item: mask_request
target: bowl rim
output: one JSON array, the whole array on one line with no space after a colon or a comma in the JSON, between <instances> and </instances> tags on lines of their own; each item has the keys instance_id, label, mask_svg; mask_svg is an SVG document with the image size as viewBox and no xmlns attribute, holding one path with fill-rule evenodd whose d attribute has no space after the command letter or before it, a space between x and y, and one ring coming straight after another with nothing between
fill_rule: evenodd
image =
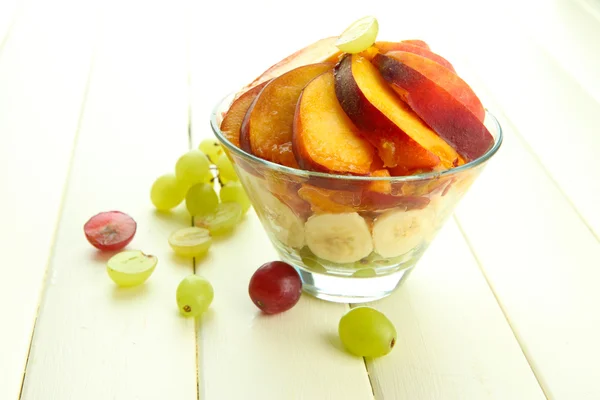
<instances>
[{"instance_id":1,"label":"bowl rim","mask_svg":"<svg viewBox=\"0 0 600 400\"><path fill-rule=\"evenodd\" d=\"M272 162L258 157L245 151L231 143L222 133L218 119L220 113L230 107L236 93L230 93L221 99L213 109L210 118L210 123L213 133L217 138L228 150L245 159L261 164L266 167L280 172L304 178L316 177L329 179L349 181L366 182L382 181L395 183L437 179L444 177L450 177L475 168L483 164L491 158L499 149L503 141L503 130L498 120L487 108L485 109L486 117L484 124L489 128L485 122L488 118L492 124L496 129L497 134L493 135L495 140L493 145L488 151L478 158L462 165L451 169L404 176L378 177L374 176L350 175L333 174L329 173L297 169ZM230 103L227 108L222 108L226 103Z\"/></svg>"}]
</instances>

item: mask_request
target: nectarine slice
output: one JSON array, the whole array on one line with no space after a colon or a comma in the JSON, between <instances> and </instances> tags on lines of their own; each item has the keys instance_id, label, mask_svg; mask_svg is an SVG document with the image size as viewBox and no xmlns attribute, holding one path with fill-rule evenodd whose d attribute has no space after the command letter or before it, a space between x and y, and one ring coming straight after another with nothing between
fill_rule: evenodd
<instances>
[{"instance_id":1,"label":"nectarine slice","mask_svg":"<svg viewBox=\"0 0 600 400\"><path fill-rule=\"evenodd\" d=\"M411 44L412 45L424 48L424 49L431 50L429 45L424 41L422 40L418 40L415 39L411 40L402 40L401 43Z\"/></svg>"},{"instance_id":2,"label":"nectarine slice","mask_svg":"<svg viewBox=\"0 0 600 400\"><path fill-rule=\"evenodd\" d=\"M402 62L420 73L446 91L460 102L474 114L482 123L485 118L485 110L480 100L469 85L455 73L435 62L429 59L416 54L402 51L395 51L384 54Z\"/></svg>"},{"instance_id":3,"label":"nectarine slice","mask_svg":"<svg viewBox=\"0 0 600 400\"><path fill-rule=\"evenodd\" d=\"M391 193L392 187L390 181L371 181L368 186L368 190L387 194ZM376 177L390 177L391 175L389 170L385 169L379 169L372 172L369 176Z\"/></svg>"},{"instance_id":4,"label":"nectarine slice","mask_svg":"<svg viewBox=\"0 0 600 400\"><path fill-rule=\"evenodd\" d=\"M455 72L454 68L450 62L441 56L422 46L417 45L412 43L402 42L386 42L382 41L380 42L376 42L374 46L379 49L380 53L385 54L392 51L403 51L413 53L430 59L452 71Z\"/></svg>"},{"instance_id":5,"label":"nectarine slice","mask_svg":"<svg viewBox=\"0 0 600 400\"><path fill-rule=\"evenodd\" d=\"M335 87L338 100L346 113L367 139L376 147L385 167L402 167L408 175L412 170L431 170L441 163L444 168L452 168L459 157L455 150L442 139L417 116L398 96L381 76L377 70L368 60L356 55L344 57L336 67L335 73L336 81Z\"/></svg>"},{"instance_id":6,"label":"nectarine slice","mask_svg":"<svg viewBox=\"0 0 600 400\"><path fill-rule=\"evenodd\" d=\"M474 113L447 91L427 77L398 59L385 55L377 54L372 61L378 68L385 80L395 87L399 88L406 101L415 113L419 115L441 138L450 145L463 157L469 161L479 158L493 146L494 141L493 137L485 126Z\"/></svg>"},{"instance_id":7,"label":"nectarine slice","mask_svg":"<svg viewBox=\"0 0 600 400\"><path fill-rule=\"evenodd\" d=\"M243 90L245 91L264 82L280 76L292 70L305 65L328 62L337 62L339 57L343 53L335 46L338 36L321 39L299 50L273 65L246 87Z\"/></svg>"},{"instance_id":8,"label":"nectarine slice","mask_svg":"<svg viewBox=\"0 0 600 400\"><path fill-rule=\"evenodd\" d=\"M288 72L269 82L251 104L242 123L240 137L240 144L242 149L263 159L294 168L298 166L292 150L292 135L295 111L302 89L314 78L333 68L332 64L323 63L303 66Z\"/></svg>"},{"instance_id":9,"label":"nectarine slice","mask_svg":"<svg viewBox=\"0 0 600 400\"><path fill-rule=\"evenodd\" d=\"M240 147L240 132L241 126L247 111L254 100L258 95L262 89L268 82L263 82L263 83L243 93L239 98L235 99L225 115L220 127L221 130L226 139L228 140L237 147Z\"/></svg>"},{"instance_id":10,"label":"nectarine slice","mask_svg":"<svg viewBox=\"0 0 600 400\"><path fill-rule=\"evenodd\" d=\"M335 85L333 71L328 71L311 81L303 91L298 102L294 121L293 140L293 150L301 169L325 172L366 175L371 171L371 166L373 162L374 150L370 143L361 137L360 133L340 106L335 93Z\"/></svg>"}]
</instances>

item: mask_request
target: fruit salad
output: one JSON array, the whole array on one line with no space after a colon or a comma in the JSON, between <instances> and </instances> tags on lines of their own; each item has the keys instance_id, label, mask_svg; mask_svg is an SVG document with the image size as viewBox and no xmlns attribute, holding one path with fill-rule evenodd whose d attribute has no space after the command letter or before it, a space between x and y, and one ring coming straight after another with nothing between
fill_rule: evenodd
<instances>
[{"instance_id":1,"label":"fruit salad","mask_svg":"<svg viewBox=\"0 0 600 400\"><path fill-rule=\"evenodd\" d=\"M214 130L223 144L270 238L285 260L316 273L358 277L370 277L393 273L413 266L461 197L479 173L484 163L500 145L499 127L469 85L463 80L450 62L423 41L411 38L394 42L377 40L378 26L376 18L368 17L358 21L340 36L324 38L298 51L271 67L223 103Z\"/></svg>"}]
</instances>

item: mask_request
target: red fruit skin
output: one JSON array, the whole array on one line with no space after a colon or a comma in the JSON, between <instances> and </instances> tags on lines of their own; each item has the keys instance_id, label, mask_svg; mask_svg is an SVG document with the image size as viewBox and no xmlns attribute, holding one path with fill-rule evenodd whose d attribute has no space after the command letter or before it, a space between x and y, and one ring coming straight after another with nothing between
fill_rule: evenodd
<instances>
[{"instance_id":1,"label":"red fruit skin","mask_svg":"<svg viewBox=\"0 0 600 400\"><path fill-rule=\"evenodd\" d=\"M287 263L279 261L274 261L263 264L253 275L249 284L249 294L254 304L266 314L277 314L289 310L299 301L302 291L302 282L299 275L295 269Z\"/></svg>"},{"instance_id":2,"label":"red fruit skin","mask_svg":"<svg viewBox=\"0 0 600 400\"><path fill-rule=\"evenodd\" d=\"M132 240L137 230L137 223L128 215L119 211L109 211L100 213L90 218L84 226L84 232L87 239L93 246L102 251L117 251L122 249L128 245ZM102 229L111 229L111 225L113 229L113 236L107 235L103 236Z\"/></svg>"}]
</instances>

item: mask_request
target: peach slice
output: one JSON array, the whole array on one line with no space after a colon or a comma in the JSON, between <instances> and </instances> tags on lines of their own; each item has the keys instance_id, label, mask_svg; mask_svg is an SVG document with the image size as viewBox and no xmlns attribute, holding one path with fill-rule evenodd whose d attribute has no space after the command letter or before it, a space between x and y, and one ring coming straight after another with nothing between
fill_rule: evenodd
<instances>
[{"instance_id":1,"label":"peach slice","mask_svg":"<svg viewBox=\"0 0 600 400\"><path fill-rule=\"evenodd\" d=\"M401 62L414 69L436 84L446 91L460 102L468 109L482 122L485 120L485 110L480 100L469 85L455 73L435 62L429 59L413 53L398 51L395 51L384 54Z\"/></svg>"},{"instance_id":2,"label":"peach slice","mask_svg":"<svg viewBox=\"0 0 600 400\"><path fill-rule=\"evenodd\" d=\"M427 50L431 50L429 45L424 41L423 40L419 40L413 39L415 40L402 40L401 43L411 44L412 45L416 46L421 47Z\"/></svg>"},{"instance_id":3,"label":"peach slice","mask_svg":"<svg viewBox=\"0 0 600 400\"><path fill-rule=\"evenodd\" d=\"M368 190L377 192L387 194L391 193L392 187L390 181L371 181L368 186ZM378 177L390 177L390 171L386 169L379 169L372 172L369 176Z\"/></svg>"},{"instance_id":4,"label":"peach slice","mask_svg":"<svg viewBox=\"0 0 600 400\"><path fill-rule=\"evenodd\" d=\"M292 150L292 135L295 111L302 90L311 80L327 71L332 69L333 65L325 63L302 66L288 72L269 82L251 104L246 114L241 127L240 144L242 149L263 159L294 168L298 166Z\"/></svg>"},{"instance_id":5,"label":"peach slice","mask_svg":"<svg viewBox=\"0 0 600 400\"><path fill-rule=\"evenodd\" d=\"M251 89L243 94L232 103L224 117L220 127L224 137L237 147L240 147L240 134L241 126L247 111L254 100L258 95L262 89L268 82L263 82L263 83Z\"/></svg>"},{"instance_id":6,"label":"peach slice","mask_svg":"<svg viewBox=\"0 0 600 400\"><path fill-rule=\"evenodd\" d=\"M321 39L299 50L275 64L268 69L242 90L244 92L264 82L280 76L292 70L305 65L328 62L336 63L342 53L335 45L338 36Z\"/></svg>"},{"instance_id":7,"label":"peach slice","mask_svg":"<svg viewBox=\"0 0 600 400\"><path fill-rule=\"evenodd\" d=\"M390 83L394 88L398 88L403 97L412 109L416 113L465 159L469 161L479 158L493 146L494 138L485 126L474 113L450 93L420 72L394 57L379 54L374 57L372 62L379 70L384 79Z\"/></svg>"},{"instance_id":8,"label":"peach slice","mask_svg":"<svg viewBox=\"0 0 600 400\"><path fill-rule=\"evenodd\" d=\"M422 46L417 45L412 43L402 42L383 42L377 42L373 45L379 49L380 53L385 54L392 51L403 51L413 53L430 59L452 71L455 72L455 70L451 63L441 56Z\"/></svg>"},{"instance_id":9,"label":"peach slice","mask_svg":"<svg viewBox=\"0 0 600 400\"><path fill-rule=\"evenodd\" d=\"M357 55L348 55L336 66L335 75L336 79L335 86L337 98L346 113L367 139L376 147L385 167L400 167L408 174L414 170L432 170L441 163L444 168L451 168L460 162L458 153L421 120L398 96L369 61Z\"/></svg>"},{"instance_id":10,"label":"peach slice","mask_svg":"<svg viewBox=\"0 0 600 400\"><path fill-rule=\"evenodd\" d=\"M366 140L362 138L358 130L344 112L337 99L335 91L335 79L332 71L328 71L311 81L303 91L298 102L294 121L293 138L293 150L300 167L306 170L344 174L354 174L365 175L370 173L374 155L374 149Z\"/></svg>"}]
</instances>

